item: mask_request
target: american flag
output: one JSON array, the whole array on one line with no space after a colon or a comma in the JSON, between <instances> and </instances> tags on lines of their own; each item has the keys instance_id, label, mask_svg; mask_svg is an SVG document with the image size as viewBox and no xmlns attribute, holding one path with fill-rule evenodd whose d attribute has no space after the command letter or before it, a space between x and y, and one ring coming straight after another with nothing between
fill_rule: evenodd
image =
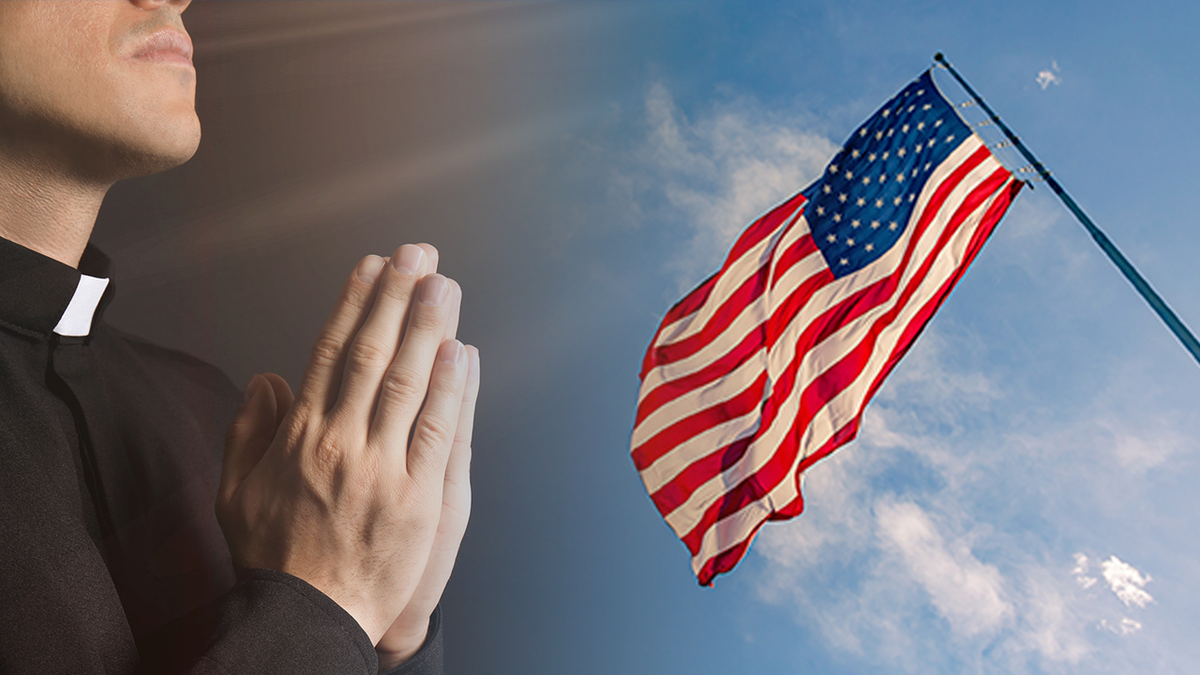
<instances>
[{"instance_id":1,"label":"american flag","mask_svg":"<svg viewBox=\"0 0 1200 675\"><path fill-rule=\"evenodd\" d=\"M893 98L854 133L817 181L750 225L733 246L721 269L669 310L645 355L632 442L632 459L655 506L691 553L693 570L703 586L738 564L763 522L794 517L802 512L801 476L808 467L856 437L865 406L964 273L1022 186L960 118L927 71Z\"/></svg>"}]
</instances>

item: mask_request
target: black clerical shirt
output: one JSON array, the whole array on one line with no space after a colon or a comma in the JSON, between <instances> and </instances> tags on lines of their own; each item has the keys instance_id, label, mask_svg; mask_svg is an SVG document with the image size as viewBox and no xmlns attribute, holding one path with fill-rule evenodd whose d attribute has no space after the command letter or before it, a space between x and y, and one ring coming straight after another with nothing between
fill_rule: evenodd
<instances>
[{"instance_id":1,"label":"black clerical shirt","mask_svg":"<svg viewBox=\"0 0 1200 675\"><path fill-rule=\"evenodd\" d=\"M238 389L215 367L176 351L157 346L108 326L101 317L115 290L107 278L109 259L89 245L77 270L5 239L0 239L0 673L52 673L375 674L378 660L367 635L341 607L304 581L277 571L255 570L237 580L214 511L224 434L242 397ZM413 659L388 674L441 673L442 652L439 614L435 613L427 642Z\"/></svg>"}]
</instances>

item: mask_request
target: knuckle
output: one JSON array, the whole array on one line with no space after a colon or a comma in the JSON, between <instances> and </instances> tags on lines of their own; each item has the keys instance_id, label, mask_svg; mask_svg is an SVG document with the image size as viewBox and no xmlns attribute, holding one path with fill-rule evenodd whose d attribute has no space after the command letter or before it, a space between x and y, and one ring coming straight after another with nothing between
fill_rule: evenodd
<instances>
[{"instance_id":1,"label":"knuckle","mask_svg":"<svg viewBox=\"0 0 1200 675\"><path fill-rule=\"evenodd\" d=\"M349 365L360 371L372 371L383 367L390 362L394 351L377 339L368 336L360 335L351 345L349 355Z\"/></svg>"},{"instance_id":2,"label":"knuckle","mask_svg":"<svg viewBox=\"0 0 1200 675\"><path fill-rule=\"evenodd\" d=\"M440 333L442 329L445 319L444 314L439 307L430 307L418 304L409 319L408 328L419 333Z\"/></svg>"},{"instance_id":3,"label":"knuckle","mask_svg":"<svg viewBox=\"0 0 1200 675\"><path fill-rule=\"evenodd\" d=\"M426 411L414 429L412 444L430 448L438 448L449 445L454 432L454 426L443 416Z\"/></svg>"},{"instance_id":4,"label":"knuckle","mask_svg":"<svg viewBox=\"0 0 1200 675\"><path fill-rule=\"evenodd\" d=\"M382 383L383 395L402 403L410 403L418 401L423 398L425 386L423 381L412 373L401 369L393 369L384 379Z\"/></svg>"},{"instance_id":5,"label":"knuckle","mask_svg":"<svg viewBox=\"0 0 1200 675\"><path fill-rule=\"evenodd\" d=\"M332 367L337 364L342 355L343 347L343 342L328 334L324 334L318 337L314 344L311 355L311 360L314 365L325 367Z\"/></svg>"}]
</instances>

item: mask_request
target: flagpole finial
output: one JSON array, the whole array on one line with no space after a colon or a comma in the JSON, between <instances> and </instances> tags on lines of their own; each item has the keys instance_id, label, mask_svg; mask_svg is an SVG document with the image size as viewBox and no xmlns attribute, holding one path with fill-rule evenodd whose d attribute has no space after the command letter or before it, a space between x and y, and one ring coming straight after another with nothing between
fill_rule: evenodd
<instances>
[{"instance_id":1,"label":"flagpole finial","mask_svg":"<svg viewBox=\"0 0 1200 675\"><path fill-rule=\"evenodd\" d=\"M934 60L941 64L948 65L947 61L942 52L937 52L934 56Z\"/></svg>"}]
</instances>

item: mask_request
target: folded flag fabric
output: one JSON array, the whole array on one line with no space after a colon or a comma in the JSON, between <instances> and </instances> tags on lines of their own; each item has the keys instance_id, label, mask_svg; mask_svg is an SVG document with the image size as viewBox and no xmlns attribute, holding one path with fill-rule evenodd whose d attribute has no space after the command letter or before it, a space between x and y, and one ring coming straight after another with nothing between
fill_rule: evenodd
<instances>
[{"instance_id":1,"label":"folded flag fabric","mask_svg":"<svg viewBox=\"0 0 1200 675\"><path fill-rule=\"evenodd\" d=\"M1000 163L944 97L928 71L906 87L852 134L818 180L750 225L737 240L720 270L669 309L645 355L632 441L632 459L655 506L691 552L693 572L703 586L739 563L763 522L799 516L803 508L801 478L805 469L856 437L865 406L964 273L1022 186Z\"/></svg>"}]
</instances>

